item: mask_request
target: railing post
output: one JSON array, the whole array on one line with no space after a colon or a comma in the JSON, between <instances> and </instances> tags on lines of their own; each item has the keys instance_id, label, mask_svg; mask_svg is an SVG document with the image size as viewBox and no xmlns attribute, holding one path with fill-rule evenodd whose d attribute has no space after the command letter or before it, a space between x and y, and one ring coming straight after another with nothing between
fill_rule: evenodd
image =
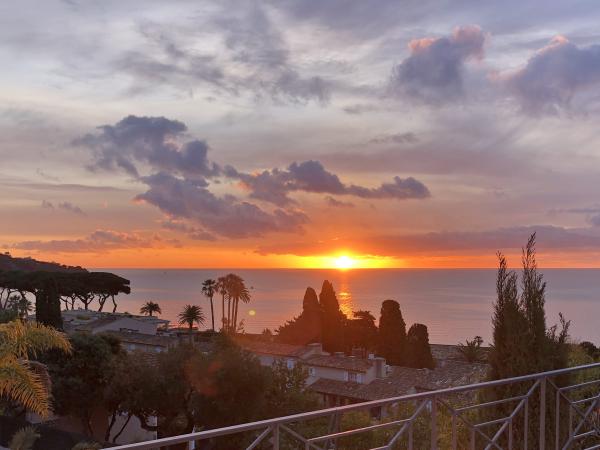
<instances>
[{"instance_id":1,"label":"railing post","mask_svg":"<svg viewBox=\"0 0 600 450\"><path fill-rule=\"evenodd\" d=\"M279 450L280 448L280 431L279 426L278 424L274 426L273 431L273 450Z\"/></svg>"},{"instance_id":2,"label":"railing post","mask_svg":"<svg viewBox=\"0 0 600 450\"><path fill-rule=\"evenodd\" d=\"M545 450L546 422L546 392L547 378L544 376L541 381L540 388L540 419L539 442L539 450Z\"/></svg>"},{"instance_id":3,"label":"railing post","mask_svg":"<svg viewBox=\"0 0 600 450\"><path fill-rule=\"evenodd\" d=\"M431 450L438 450L437 441L437 400L436 396L433 396L430 401L431 409Z\"/></svg>"}]
</instances>

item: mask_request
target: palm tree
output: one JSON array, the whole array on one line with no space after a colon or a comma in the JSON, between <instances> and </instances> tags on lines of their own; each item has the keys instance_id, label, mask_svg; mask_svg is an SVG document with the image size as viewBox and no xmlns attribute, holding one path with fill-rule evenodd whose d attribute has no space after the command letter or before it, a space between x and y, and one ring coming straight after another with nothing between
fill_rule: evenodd
<instances>
[{"instance_id":1,"label":"palm tree","mask_svg":"<svg viewBox=\"0 0 600 450\"><path fill-rule=\"evenodd\" d=\"M42 364L35 361L28 361L29 356L34 357L39 353L52 349L70 352L71 346L65 335L51 327L35 323L24 322L18 320L0 325L0 397L4 396L20 404L27 409L44 417L48 415L50 409L49 392L49 378L46 367Z\"/></svg>"},{"instance_id":2,"label":"palm tree","mask_svg":"<svg viewBox=\"0 0 600 450\"><path fill-rule=\"evenodd\" d=\"M217 282L212 279L208 279L203 282L202 287L202 292L210 301L211 312L211 316L212 330L215 330L214 316L214 312L213 299L214 295L217 291Z\"/></svg>"},{"instance_id":3,"label":"palm tree","mask_svg":"<svg viewBox=\"0 0 600 450\"><path fill-rule=\"evenodd\" d=\"M221 318L222 326L222 330L227 332L227 327L228 323L226 319L224 306L225 304L225 297L227 294L227 281L226 277L219 277L217 280L217 284L216 288L218 292L222 295L222 320Z\"/></svg>"},{"instance_id":4,"label":"palm tree","mask_svg":"<svg viewBox=\"0 0 600 450\"><path fill-rule=\"evenodd\" d=\"M201 307L196 305L186 305L183 310L179 315L179 325L188 325L189 329L190 340L190 344L193 344L193 336L192 332L194 323L196 323L199 325L204 324L205 320L204 314Z\"/></svg>"},{"instance_id":5,"label":"palm tree","mask_svg":"<svg viewBox=\"0 0 600 450\"><path fill-rule=\"evenodd\" d=\"M230 274L226 276L227 282L228 296L233 302L232 319L230 322L232 325L230 330L234 333L236 332L237 328L238 308L240 300L246 303L250 303L250 294L248 289L245 285L244 280L239 276L235 274Z\"/></svg>"},{"instance_id":6,"label":"palm tree","mask_svg":"<svg viewBox=\"0 0 600 450\"><path fill-rule=\"evenodd\" d=\"M158 303L153 302L151 301L147 301L140 309L140 313L143 314L153 317L153 313L162 314L162 312L161 308Z\"/></svg>"}]
</instances>

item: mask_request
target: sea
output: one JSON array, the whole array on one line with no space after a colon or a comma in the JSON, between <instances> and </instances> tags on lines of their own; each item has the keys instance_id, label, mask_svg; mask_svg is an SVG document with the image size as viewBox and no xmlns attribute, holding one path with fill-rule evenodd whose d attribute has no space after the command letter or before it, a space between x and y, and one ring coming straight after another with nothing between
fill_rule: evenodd
<instances>
[{"instance_id":1,"label":"sea","mask_svg":"<svg viewBox=\"0 0 600 450\"><path fill-rule=\"evenodd\" d=\"M250 290L252 302L240 305L239 318L243 319L244 331L257 334L267 328L272 331L301 312L304 293L309 285L319 293L324 279L333 283L342 311L349 316L356 310L368 310L378 319L382 300L393 299L399 302L407 327L416 322L427 325L431 343L454 344L481 335L486 343L491 342L493 304L495 300L495 283L496 271L492 269L352 269L346 270L296 269L112 269L104 269L131 280L132 294L118 296L118 311L136 313L145 301L157 301L162 309L162 317L177 323L177 316L185 304L201 305L207 318L206 326L210 326L210 304L201 292L202 282L209 278L216 278L233 272L241 276ZM546 307L548 326L558 322L561 311L571 323L571 335L574 340L588 340L600 345L600 269L546 269L541 271L547 284ZM221 318L221 303L219 295L214 297L215 323Z\"/></svg>"}]
</instances>

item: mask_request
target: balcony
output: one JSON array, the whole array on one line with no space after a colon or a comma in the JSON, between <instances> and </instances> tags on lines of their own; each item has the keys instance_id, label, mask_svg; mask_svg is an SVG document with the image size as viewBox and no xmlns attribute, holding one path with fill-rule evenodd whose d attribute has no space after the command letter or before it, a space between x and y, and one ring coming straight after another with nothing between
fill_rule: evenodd
<instances>
[{"instance_id":1,"label":"balcony","mask_svg":"<svg viewBox=\"0 0 600 450\"><path fill-rule=\"evenodd\" d=\"M369 449L373 450L412 449L600 449L600 363L506 379L355 404L188 434L139 443L111 447L111 450L144 450L164 448L213 449L291 449L320 450Z\"/></svg>"}]
</instances>

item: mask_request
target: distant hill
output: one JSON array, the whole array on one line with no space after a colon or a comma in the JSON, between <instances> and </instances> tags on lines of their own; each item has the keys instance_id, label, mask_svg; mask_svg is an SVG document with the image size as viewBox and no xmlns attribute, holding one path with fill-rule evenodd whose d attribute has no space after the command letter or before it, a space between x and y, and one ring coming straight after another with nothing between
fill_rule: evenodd
<instances>
[{"instance_id":1,"label":"distant hill","mask_svg":"<svg viewBox=\"0 0 600 450\"><path fill-rule=\"evenodd\" d=\"M69 266L53 262L38 261L30 257L25 257L21 258L17 257L13 257L8 253L0 254L0 271L20 270L21 271L42 271L65 272L87 272L87 270L79 266Z\"/></svg>"}]
</instances>

